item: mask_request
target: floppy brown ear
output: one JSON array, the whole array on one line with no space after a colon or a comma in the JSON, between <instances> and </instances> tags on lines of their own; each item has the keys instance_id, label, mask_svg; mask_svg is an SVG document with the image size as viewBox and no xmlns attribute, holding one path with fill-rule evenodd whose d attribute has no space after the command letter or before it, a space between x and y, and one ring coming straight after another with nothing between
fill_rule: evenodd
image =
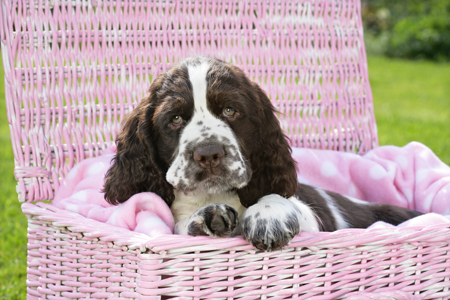
<instances>
[{"instance_id":1,"label":"floppy brown ear","mask_svg":"<svg viewBox=\"0 0 450 300\"><path fill-rule=\"evenodd\" d=\"M156 150L151 136L152 128L151 117L154 111L151 105L151 99L147 98L140 103L137 108L125 117L122 129L116 140L117 148L117 153L113 160L112 165L106 174L104 188L105 198L107 202L116 205L124 202L135 194L142 192L153 192L158 195L170 206L174 199L173 188L165 179L165 172L156 159Z\"/></svg>"},{"instance_id":2,"label":"floppy brown ear","mask_svg":"<svg viewBox=\"0 0 450 300\"><path fill-rule=\"evenodd\" d=\"M271 194L277 194L282 196L288 198L294 195L297 189L297 180L296 165L294 160L291 155L291 149L281 128L278 120L275 114L275 109L266 95L256 83L252 83L256 105L260 106L259 114L261 119L260 134L261 139L259 149L250 155L250 162L253 173L250 181L247 186L238 190L239 197L242 205L248 207L254 204L262 197Z\"/></svg>"}]
</instances>

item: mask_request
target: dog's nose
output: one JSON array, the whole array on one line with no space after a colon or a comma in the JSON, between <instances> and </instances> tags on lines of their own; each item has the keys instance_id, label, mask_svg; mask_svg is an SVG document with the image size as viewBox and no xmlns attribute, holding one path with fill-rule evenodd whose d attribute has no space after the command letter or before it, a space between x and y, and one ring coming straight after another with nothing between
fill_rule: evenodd
<instances>
[{"instance_id":1,"label":"dog's nose","mask_svg":"<svg viewBox=\"0 0 450 300\"><path fill-rule=\"evenodd\" d=\"M221 159L224 155L225 154L224 150L221 146L217 145L208 145L210 146L201 147L197 148L193 153L193 157L196 162L197 162L199 166L205 169L211 168L215 168L221 164Z\"/></svg>"}]
</instances>

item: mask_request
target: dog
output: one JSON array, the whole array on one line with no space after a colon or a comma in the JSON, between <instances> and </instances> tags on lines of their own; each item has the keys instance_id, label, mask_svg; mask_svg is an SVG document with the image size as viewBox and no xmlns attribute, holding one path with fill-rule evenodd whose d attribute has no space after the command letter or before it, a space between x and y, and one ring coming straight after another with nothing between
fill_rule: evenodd
<instances>
[{"instance_id":1,"label":"dog","mask_svg":"<svg viewBox=\"0 0 450 300\"><path fill-rule=\"evenodd\" d=\"M148 96L142 100L134 110L125 117L121 131L116 139L117 153L106 175L104 187L105 199L112 204L122 203L136 193L151 191L161 196L170 207L174 217L176 234L196 236L225 237L240 235L258 249L264 251L279 250L288 244L301 231L316 232L352 228L366 228L378 220L396 225L421 213L391 205L373 204L297 182L296 164L291 155L291 149L276 116L276 111L267 96L257 84L248 79L242 70L232 64L210 57L196 57L183 60L156 78L150 87Z\"/></svg>"}]
</instances>

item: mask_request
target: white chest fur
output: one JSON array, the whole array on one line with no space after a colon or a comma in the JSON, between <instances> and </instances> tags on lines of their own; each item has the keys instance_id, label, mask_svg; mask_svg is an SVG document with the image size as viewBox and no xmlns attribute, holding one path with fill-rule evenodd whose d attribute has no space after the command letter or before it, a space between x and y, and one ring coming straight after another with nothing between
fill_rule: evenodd
<instances>
[{"instance_id":1,"label":"white chest fur","mask_svg":"<svg viewBox=\"0 0 450 300\"><path fill-rule=\"evenodd\" d=\"M194 214L197 210L210 204L225 204L234 208L238 213L240 221L246 209L246 208L241 205L239 198L236 192L227 192L215 194L197 193L199 192L190 193L186 193L175 190L175 199L171 206L171 210L174 217L175 224L189 217Z\"/></svg>"}]
</instances>

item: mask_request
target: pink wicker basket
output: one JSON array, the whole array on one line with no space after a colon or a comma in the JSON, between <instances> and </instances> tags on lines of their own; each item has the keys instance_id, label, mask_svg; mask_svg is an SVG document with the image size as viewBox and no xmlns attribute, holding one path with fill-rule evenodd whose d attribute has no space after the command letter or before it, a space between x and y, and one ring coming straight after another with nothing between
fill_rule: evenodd
<instances>
[{"instance_id":1,"label":"pink wicker basket","mask_svg":"<svg viewBox=\"0 0 450 300\"><path fill-rule=\"evenodd\" d=\"M151 239L147 236L97 222L43 203L31 203L52 199L60 181L78 161L101 154L113 142L123 116L135 107L156 75L186 56L201 54L216 57L235 63L264 88L280 112L280 118L293 146L329 149L362 153L378 145L363 39L359 0L300 1L278 0L131 1L93 0L3 0L0 17L2 52L5 70L6 101L16 166L17 190L28 220L28 266L27 291L29 299L205 299L209 298L232 299L288 298L311 299L446 299L450 298L450 228L443 226L389 230L343 230L332 233L301 233L285 250L269 253L258 252L241 238L215 239L172 235Z\"/></svg>"}]
</instances>

